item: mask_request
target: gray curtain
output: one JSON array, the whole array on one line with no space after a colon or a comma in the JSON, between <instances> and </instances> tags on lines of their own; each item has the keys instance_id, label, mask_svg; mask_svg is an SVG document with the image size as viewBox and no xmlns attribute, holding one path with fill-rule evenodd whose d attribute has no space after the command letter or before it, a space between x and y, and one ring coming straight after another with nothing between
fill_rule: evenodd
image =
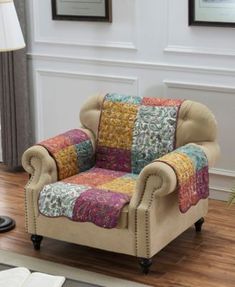
<instances>
[{"instance_id":1,"label":"gray curtain","mask_svg":"<svg viewBox=\"0 0 235 287\"><path fill-rule=\"evenodd\" d=\"M0 53L0 102L1 124L2 147L3 155L3 161L6 166L11 169L21 166L21 159L23 151L33 143L33 139L31 130L30 113L30 105L28 87L27 62L26 53L26 49L22 49L17 51L11 52ZM25 4L25 0L14 0L17 12L26 41L26 25Z\"/></svg>"}]
</instances>

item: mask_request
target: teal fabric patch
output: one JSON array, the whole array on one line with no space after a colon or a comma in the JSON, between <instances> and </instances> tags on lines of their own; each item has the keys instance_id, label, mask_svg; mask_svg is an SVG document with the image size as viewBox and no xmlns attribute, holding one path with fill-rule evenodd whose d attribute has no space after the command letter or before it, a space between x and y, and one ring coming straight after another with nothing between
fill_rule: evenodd
<instances>
[{"instance_id":1,"label":"teal fabric patch","mask_svg":"<svg viewBox=\"0 0 235 287\"><path fill-rule=\"evenodd\" d=\"M208 165L208 160L203 150L199 147L195 146L191 144L188 144L182 147L179 147L176 151L180 152L189 156L191 160L192 160L197 171L200 170L204 167Z\"/></svg>"},{"instance_id":2,"label":"teal fabric patch","mask_svg":"<svg viewBox=\"0 0 235 287\"><path fill-rule=\"evenodd\" d=\"M78 158L78 164L80 173L81 172L89 169L94 165L95 161L95 159L93 153L93 148L92 144L90 140L87 140L75 145Z\"/></svg>"},{"instance_id":3,"label":"teal fabric patch","mask_svg":"<svg viewBox=\"0 0 235 287\"><path fill-rule=\"evenodd\" d=\"M141 103L142 99L142 97L126 95L119 94L113 93L109 94L108 93L105 97L105 100L108 101L122 103L124 103L138 105Z\"/></svg>"}]
</instances>

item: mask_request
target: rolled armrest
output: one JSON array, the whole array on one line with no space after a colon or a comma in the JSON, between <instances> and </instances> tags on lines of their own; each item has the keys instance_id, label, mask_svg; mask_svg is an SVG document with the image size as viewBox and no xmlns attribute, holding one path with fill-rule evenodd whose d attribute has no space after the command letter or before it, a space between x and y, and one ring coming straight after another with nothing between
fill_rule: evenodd
<instances>
[{"instance_id":1,"label":"rolled armrest","mask_svg":"<svg viewBox=\"0 0 235 287\"><path fill-rule=\"evenodd\" d=\"M145 167L141 172L138 179L137 184L137 191L134 195L138 194L135 199L133 196L133 203L137 201L138 202L141 198L142 202L146 197L146 200L151 200L153 191L156 196L163 196L168 194L174 191L177 185L177 179L173 168L166 164L162 162L152 162Z\"/></svg>"},{"instance_id":2,"label":"rolled armrest","mask_svg":"<svg viewBox=\"0 0 235 287\"><path fill-rule=\"evenodd\" d=\"M134 227L135 223L137 214L137 210L143 211L143 217L146 209L147 211L156 197L164 196L172 192L176 189L177 185L177 179L174 170L168 165L162 162L152 162L145 167L141 172L138 178L137 182L136 191L133 196L130 203L129 208L129 219L130 227Z\"/></svg>"},{"instance_id":3,"label":"rolled armrest","mask_svg":"<svg viewBox=\"0 0 235 287\"><path fill-rule=\"evenodd\" d=\"M30 179L26 187L26 188L30 188L32 190L39 190L46 184L54 182L57 180L57 169L55 161L44 147L35 145L25 151L22 158L22 164L24 168L30 175Z\"/></svg>"},{"instance_id":4,"label":"rolled armrest","mask_svg":"<svg viewBox=\"0 0 235 287\"><path fill-rule=\"evenodd\" d=\"M59 180L57 161L53 157L49 152L46 147L39 145L35 145L25 151L22 158L22 164L24 168L31 176L29 181L27 185L27 188L37 189L41 188L46 184L54 182ZM94 152L95 139L93 135L89 130L85 129L79 129L88 135L87 136L91 142L93 147ZM81 155L85 152L81 149L80 153ZM63 160L66 161L65 155L63 155ZM71 157L68 160L68 164L70 163ZM49 141L50 142L51 138Z\"/></svg>"},{"instance_id":5,"label":"rolled armrest","mask_svg":"<svg viewBox=\"0 0 235 287\"><path fill-rule=\"evenodd\" d=\"M177 184L177 178L176 174L174 170L171 166L166 163L157 160L161 160L162 159L157 159L156 162L152 162L143 169L139 175L136 187L136 191L133 196L130 203L129 210L129 220L134 226L134 222L137 220L136 216L140 216L144 217L146 212L151 206L153 202L156 197L166 196L176 190ZM220 153L219 145L215 142L199 142L193 145L200 147L203 150L207 157L208 161L208 166L212 167L214 164Z\"/></svg>"},{"instance_id":6,"label":"rolled armrest","mask_svg":"<svg viewBox=\"0 0 235 287\"><path fill-rule=\"evenodd\" d=\"M153 162L145 167L141 172L138 179L136 189L137 191L133 197L131 201L131 206L138 206L140 201L144 203L145 199L148 203L151 199L152 201L153 196L163 196L168 194L172 192L176 189L177 183L177 178L175 172L173 168L167 164L163 162L157 161L159 159L156 159L156 162ZM220 154L220 150L219 145L215 142L199 142L197 143L193 143L193 145L200 147L206 155L208 160L208 166L213 167Z\"/></svg>"},{"instance_id":7,"label":"rolled armrest","mask_svg":"<svg viewBox=\"0 0 235 287\"><path fill-rule=\"evenodd\" d=\"M58 163L57 159L50 150L50 154L45 146L40 145L35 145L25 151L22 157L22 164L25 170L30 174L30 178L25 188L26 193L25 194L26 199L25 202L25 218L26 228L29 233L35 234L37 233L36 222L35 218L39 215L38 207L37 205L39 193L45 185L55 182L59 180L59 176L57 163ZM94 151L95 139L93 135L89 130L85 129L79 129L86 133L93 147L93 153ZM61 148L62 153L62 160L65 165L70 164L73 154L68 153L68 158L66 158L66 152L65 154ZM79 151L79 155L81 156L84 161L87 153L86 145L81 145L78 147ZM60 139L54 143L53 138L51 142L56 144L55 145L56 148L58 143L62 143L62 148L64 145L63 138L61 135L55 139ZM75 140L76 140L76 133L75 136ZM51 145L52 149L54 146Z\"/></svg>"},{"instance_id":8,"label":"rolled armrest","mask_svg":"<svg viewBox=\"0 0 235 287\"><path fill-rule=\"evenodd\" d=\"M44 185L55 182L57 179L57 168L54 159L50 156L48 152L44 147L40 146L33 146L25 151L22 158L22 164L25 170L30 174L30 178L28 182L25 187L25 225L26 229L29 233L36 234L36 230L35 219L38 215L37 201L39 193L42 189Z\"/></svg>"}]
</instances>

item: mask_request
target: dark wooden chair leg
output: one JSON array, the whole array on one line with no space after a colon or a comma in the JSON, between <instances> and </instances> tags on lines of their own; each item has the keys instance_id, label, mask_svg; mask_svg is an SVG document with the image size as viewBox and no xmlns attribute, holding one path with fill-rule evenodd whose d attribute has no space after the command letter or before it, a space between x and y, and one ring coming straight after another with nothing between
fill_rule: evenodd
<instances>
[{"instance_id":1,"label":"dark wooden chair leg","mask_svg":"<svg viewBox=\"0 0 235 287\"><path fill-rule=\"evenodd\" d=\"M142 271L146 276L148 273L149 273L151 265L152 265L152 259L143 258L139 258L139 264Z\"/></svg>"},{"instance_id":2,"label":"dark wooden chair leg","mask_svg":"<svg viewBox=\"0 0 235 287\"><path fill-rule=\"evenodd\" d=\"M41 240L42 242L43 236L33 234L31 237L31 241L33 242L34 249L36 250L40 250Z\"/></svg>"},{"instance_id":3,"label":"dark wooden chair leg","mask_svg":"<svg viewBox=\"0 0 235 287\"><path fill-rule=\"evenodd\" d=\"M196 233L197 232L201 232L202 225L204 222L205 221L203 217L199 219L195 224Z\"/></svg>"}]
</instances>

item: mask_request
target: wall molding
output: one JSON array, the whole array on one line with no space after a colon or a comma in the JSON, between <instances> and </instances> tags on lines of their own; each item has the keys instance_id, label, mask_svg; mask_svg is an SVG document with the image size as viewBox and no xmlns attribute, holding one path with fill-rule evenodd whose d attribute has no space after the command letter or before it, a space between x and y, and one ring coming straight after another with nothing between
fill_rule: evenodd
<instances>
[{"instance_id":1,"label":"wall molding","mask_svg":"<svg viewBox=\"0 0 235 287\"><path fill-rule=\"evenodd\" d=\"M227 69L223 68L198 66L188 65L177 65L169 64L162 62L133 61L119 60L114 59L88 58L74 57L61 55L57 55L34 53L28 53L27 55L29 60L42 61L51 61L65 63L74 63L92 65L97 65L119 67L125 68L142 69L153 70L182 72L191 73L197 73L213 75L226 76L235 77L235 69Z\"/></svg>"},{"instance_id":2,"label":"wall molding","mask_svg":"<svg viewBox=\"0 0 235 287\"><path fill-rule=\"evenodd\" d=\"M38 6L40 1L33 0L31 8L33 11L32 15L35 15L35 19L33 27L34 38L34 42L38 44L56 45L59 46L75 46L82 47L101 48L122 49L131 50L135 51L138 50L137 45L137 31L135 31L134 37L135 41L125 41L121 42L111 41L82 41L84 40L74 41L68 40L64 41L58 38L52 38L42 37L40 34L39 25L38 27L39 19L39 8ZM135 2L135 13L134 17L135 27L136 25L137 11L136 4L136 0L134 0Z\"/></svg>"},{"instance_id":3,"label":"wall molding","mask_svg":"<svg viewBox=\"0 0 235 287\"><path fill-rule=\"evenodd\" d=\"M235 171L216 168L212 168L209 170L210 178L210 198L226 201L230 198L231 194L231 189L233 185L234 187L235 181Z\"/></svg>"},{"instance_id":4,"label":"wall molding","mask_svg":"<svg viewBox=\"0 0 235 287\"><path fill-rule=\"evenodd\" d=\"M229 199L231 195L231 191L229 190L224 190L219 187L211 186L210 187L210 193L209 198L212 199L228 202Z\"/></svg>"},{"instance_id":5,"label":"wall molding","mask_svg":"<svg viewBox=\"0 0 235 287\"><path fill-rule=\"evenodd\" d=\"M138 78L136 77L128 77L112 75L97 74L89 73L74 72L63 70L40 69L39 69L38 68L35 72L41 76L50 76L52 75L57 77L70 78L76 78L88 80L104 81L115 82L130 84L134 84L138 82Z\"/></svg>"},{"instance_id":6,"label":"wall molding","mask_svg":"<svg viewBox=\"0 0 235 287\"><path fill-rule=\"evenodd\" d=\"M100 48L105 48L120 49L133 50L137 51L138 50L136 45L132 42L118 42L108 41L107 43L95 41L95 42L84 41L76 42L66 41L62 41L58 39L47 39L42 37L36 36L34 40L35 43L42 44L52 45L61 46L79 46L83 47Z\"/></svg>"},{"instance_id":7,"label":"wall molding","mask_svg":"<svg viewBox=\"0 0 235 287\"><path fill-rule=\"evenodd\" d=\"M223 56L230 56L234 57L235 55L235 50L231 49L222 49L212 48L194 47L190 46L172 45L167 45L165 49L164 47L164 52L172 53L191 54L204 55Z\"/></svg>"},{"instance_id":8,"label":"wall molding","mask_svg":"<svg viewBox=\"0 0 235 287\"><path fill-rule=\"evenodd\" d=\"M216 175L217 175L225 177L233 178L235 181L235 171L233 170L228 170L216 168L211 168L209 172L211 173L209 174Z\"/></svg>"},{"instance_id":9,"label":"wall molding","mask_svg":"<svg viewBox=\"0 0 235 287\"><path fill-rule=\"evenodd\" d=\"M94 81L103 81L116 83L120 83L135 86L137 95L139 92L139 81L137 77L128 77L112 75L100 74L86 73L74 72L63 70L39 69L35 69L35 106L38 108L35 108L35 117L36 133L36 137L37 141L41 140L44 136L44 127L43 129L44 123L43 119L42 90L42 78L46 76L47 77L54 77L74 79L78 79Z\"/></svg>"},{"instance_id":10,"label":"wall molding","mask_svg":"<svg viewBox=\"0 0 235 287\"><path fill-rule=\"evenodd\" d=\"M210 176L210 198L226 201L230 198L231 194L231 189L235 184L235 171L216 168L212 168L209 170Z\"/></svg>"},{"instance_id":11,"label":"wall molding","mask_svg":"<svg viewBox=\"0 0 235 287\"><path fill-rule=\"evenodd\" d=\"M187 89L200 90L213 92L235 94L235 86L216 85L213 85L201 83L196 83L180 81L176 81L164 80L163 83L169 88Z\"/></svg>"}]
</instances>

